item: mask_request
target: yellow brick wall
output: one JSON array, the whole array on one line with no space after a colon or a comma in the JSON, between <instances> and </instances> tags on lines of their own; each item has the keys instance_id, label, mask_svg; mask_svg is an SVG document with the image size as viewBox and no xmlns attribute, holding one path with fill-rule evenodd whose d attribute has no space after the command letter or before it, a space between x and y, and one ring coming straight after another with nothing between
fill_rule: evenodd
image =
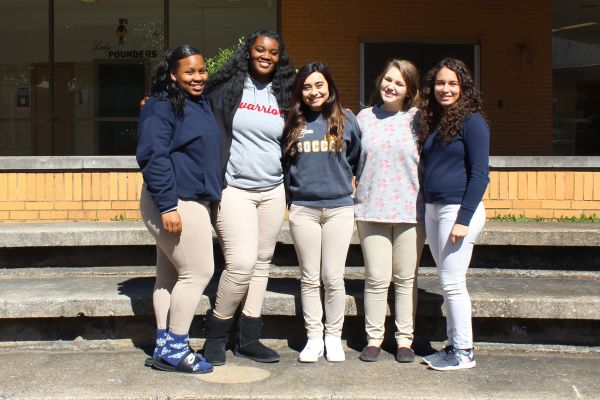
<instances>
[{"instance_id":1,"label":"yellow brick wall","mask_svg":"<svg viewBox=\"0 0 600 400\"><path fill-rule=\"evenodd\" d=\"M590 216L594 214L600 217L600 172L576 171L490 171L490 183L483 199L487 212L488 217L511 215L517 216L550 218Z\"/></svg>"},{"instance_id":2,"label":"yellow brick wall","mask_svg":"<svg viewBox=\"0 0 600 400\"><path fill-rule=\"evenodd\" d=\"M134 172L0 172L0 220L14 222L88 221L107 221L124 218L131 219L139 219L139 196L143 180L141 174Z\"/></svg>"},{"instance_id":3,"label":"yellow brick wall","mask_svg":"<svg viewBox=\"0 0 600 400\"><path fill-rule=\"evenodd\" d=\"M0 172L0 220L10 222L91 221L107 221L124 218L129 219L139 219L139 195L143 181L140 172L98 172ZM600 217L600 172L578 171L492 171L490 173L490 183L483 199L488 217L508 215L549 218L590 216L594 214Z\"/></svg>"}]
</instances>

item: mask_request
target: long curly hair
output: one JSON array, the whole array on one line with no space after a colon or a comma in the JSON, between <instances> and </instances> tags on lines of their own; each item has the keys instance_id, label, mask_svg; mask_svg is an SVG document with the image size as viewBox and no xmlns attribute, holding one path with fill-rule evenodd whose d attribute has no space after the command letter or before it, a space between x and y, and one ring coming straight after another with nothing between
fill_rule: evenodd
<instances>
[{"instance_id":1,"label":"long curly hair","mask_svg":"<svg viewBox=\"0 0 600 400\"><path fill-rule=\"evenodd\" d=\"M283 156L290 159L296 156L298 152L297 145L300 135L306 124L306 114L311 109L303 102L303 87L308 76L315 72L321 73L324 77L328 84L329 96L322 110L322 115L328 126L327 141L333 141L333 147L335 151L340 151L344 145L343 135L345 122L345 118L339 97L339 95L331 74L326 65L320 62L316 61L304 65L297 73L294 83L291 106L286 121L283 132Z\"/></svg>"},{"instance_id":2,"label":"long curly hair","mask_svg":"<svg viewBox=\"0 0 600 400\"><path fill-rule=\"evenodd\" d=\"M421 111L419 137L419 141L421 145L425 142L427 136L437 131L445 143L449 143L459 131L464 120L474 113L478 112L488 121L482 110L482 102L479 91L475 87L472 73L462 60L451 58L445 58L432 67L425 76L422 87L420 107ZM460 96L456 102L444 110L435 97L435 83L438 72L445 67L456 73L460 89Z\"/></svg>"},{"instance_id":3,"label":"long curly hair","mask_svg":"<svg viewBox=\"0 0 600 400\"><path fill-rule=\"evenodd\" d=\"M414 64L409 61L400 59L391 59L375 80L375 88L371 96L369 105L374 106L380 106L383 104L383 100L381 96L381 84L385 76L391 67L399 70L406 85L406 96L404 99L402 106L402 111L406 111L412 107L418 106L420 101L419 84L420 75L418 70Z\"/></svg>"},{"instance_id":4,"label":"long curly hair","mask_svg":"<svg viewBox=\"0 0 600 400\"><path fill-rule=\"evenodd\" d=\"M163 59L159 64L151 82L151 94L157 96L168 98L173 106L178 116L182 116L185 103L186 94L182 88L171 78L171 73L176 71L179 65L179 61L183 59L194 55L198 55L202 56L198 49L188 44L166 50Z\"/></svg>"},{"instance_id":5,"label":"long curly hair","mask_svg":"<svg viewBox=\"0 0 600 400\"><path fill-rule=\"evenodd\" d=\"M243 85L249 70L249 60L247 56L250 52L251 48L259 37L268 37L276 40L279 44L279 60L276 65L272 78L272 91L277 100L279 108L285 113L290 104L294 75L294 70L289 57L286 52L284 41L278 33L267 30L257 30L249 35L244 44L236 52L230 61L209 78L205 89L206 93L210 93L217 85L224 83L225 98L225 105L230 108L234 106L241 97L243 92Z\"/></svg>"}]
</instances>

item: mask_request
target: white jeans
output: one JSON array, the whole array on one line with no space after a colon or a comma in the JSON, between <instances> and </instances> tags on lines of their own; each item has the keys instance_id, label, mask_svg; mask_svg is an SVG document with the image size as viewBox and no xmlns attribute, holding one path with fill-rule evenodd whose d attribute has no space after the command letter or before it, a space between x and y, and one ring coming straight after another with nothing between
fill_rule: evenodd
<instances>
[{"instance_id":1,"label":"white jeans","mask_svg":"<svg viewBox=\"0 0 600 400\"><path fill-rule=\"evenodd\" d=\"M470 262L474 244L485 223L485 209L481 202L477 208L470 222L468 233L464 238L455 244L451 243L450 234L455 222L460 205L456 204L448 205L426 203L425 221L426 231L430 249L438 270L439 278L443 292L444 302L446 309L446 319L448 344L460 349L469 349L473 347L473 340L471 316L471 303L466 284L466 274Z\"/></svg>"}]
</instances>

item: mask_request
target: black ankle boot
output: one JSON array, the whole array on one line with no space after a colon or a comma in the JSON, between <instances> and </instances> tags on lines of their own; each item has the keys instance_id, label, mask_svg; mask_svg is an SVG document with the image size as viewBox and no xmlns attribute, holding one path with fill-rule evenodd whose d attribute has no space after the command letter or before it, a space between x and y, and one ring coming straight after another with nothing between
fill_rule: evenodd
<instances>
[{"instance_id":1,"label":"black ankle boot","mask_svg":"<svg viewBox=\"0 0 600 400\"><path fill-rule=\"evenodd\" d=\"M262 321L260 317L256 318L247 317L242 314L239 319L239 328L238 339L233 353L237 356L247 358L259 362L267 363L278 362L280 357L277 352L265 346L259 341L262 329Z\"/></svg>"},{"instance_id":2,"label":"black ankle boot","mask_svg":"<svg viewBox=\"0 0 600 400\"><path fill-rule=\"evenodd\" d=\"M234 321L234 318L224 319L220 319L214 316L212 310L207 313L206 332L206 338L203 349L203 354L207 361L213 365L216 366L224 365L226 360L225 352L228 341L229 333Z\"/></svg>"}]
</instances>

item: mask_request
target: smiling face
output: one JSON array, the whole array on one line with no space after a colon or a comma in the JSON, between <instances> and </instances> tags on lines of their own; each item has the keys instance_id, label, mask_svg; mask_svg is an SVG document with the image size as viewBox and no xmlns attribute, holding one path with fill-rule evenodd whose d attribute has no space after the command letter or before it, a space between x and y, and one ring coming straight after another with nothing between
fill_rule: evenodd
<instances>
[{"instance_id":1,"label":"smiling face","mask_svg":"<svg viewBox=\"0 0 600 400\"><path fill-rule=\"evenodd\" d=\"M203 92L205 83L208 78L205 61L201 55L197 54L182 59L178 61L177 69L170 74L172 79L188 94L192 96L200 96Z\"/></svg>"},{"instance_id":2,"label":"smiling face","mask_svg":"<svg viewBox=\"0 0 600 400\"><path fill-rule=\"evenodd\" d=\"M329 98L330 95L329 90L329 86L323 74L319 72L313 72L308 76L304 82L302 90L302 101L309 107L311 111L318 112L322 111L325 104Z\"/></svg>"},{"instance_id":3,"label":"smiling face","mask_svg":"<svg viewBox=\"0 0 600 400\"><path fill-rule=\"evenodd\" d=\"M280 46L278 41L268 36L259 36L252 45L249 52L249 71L251 76L258 81L262 83L266 83L270 81L273 73L280 58Z\"/></svg>"},{"instance_id":4,"label":"smiling face","mask_svg":"<svg viewBox=\"0 0 600 400\"><path fill-rule=\"evenodd\" d=\"M382 108L383 108L389 111L401 111L404 107L404 103L407 93L407 87L403 76L399 69L392 65L385 73L379 87L381 99L382 99Z\"/></svg>"},{"instance_id":5,"label":"smiling face","mask_svg":"<svg viewBox=\"0 0 600 400\"><path fill-rule=\"evenodd\" d=\"M447 67L442 67L436 75L434 86L434 94L437 101L444 109L446 109L454 104L459 100L461 93L461 86L456 73Z\"/></svg>"}]
</instances>

